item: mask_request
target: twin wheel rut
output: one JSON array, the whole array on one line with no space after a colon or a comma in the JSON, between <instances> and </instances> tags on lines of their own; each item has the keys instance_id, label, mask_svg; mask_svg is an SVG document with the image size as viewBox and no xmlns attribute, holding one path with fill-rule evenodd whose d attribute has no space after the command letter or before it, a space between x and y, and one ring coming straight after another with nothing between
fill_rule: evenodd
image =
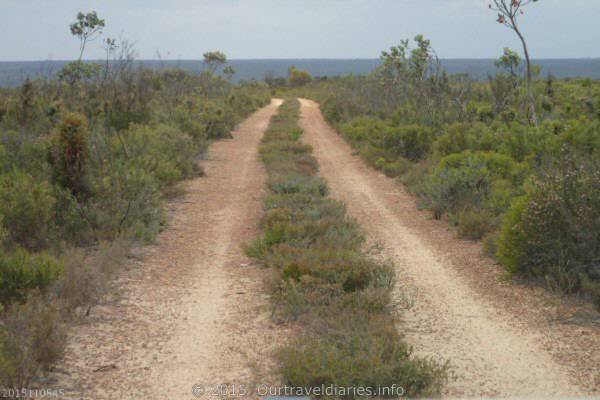
<instances>
[{"instance_id":1,"label":"twin wheel rut","mask_svg":"<svg viewBox=\"0 0 600 400\"><path fill-rule=\"evenodd\" d=\"M66 389L70 398L109 399L193 399L192 386L201 384L208 392L216 384L275 385L279 383L271 354L290 334L271 323L268 299L263 282L269 272L252 265L243 254L240 246L256 236L265 190L266 173L257 156L259 142L282 101L274 99L271 104L253 114L233 132L233 139L214 143L202 164L207 176L185 182L186 195L170 204L171 226L158 237L156 244L136 250L117 280L121 297L94 310L90 322L77 327L71 335L64 364L56 374L59 386ZM463 266L483 262L474 251L416 209L413 200L400 185L366 166L336 132L326 124L315 102L301 99L303 140L312 145L321 167L321 175L329 182L333 197L343 201L373 241L382 242L384 255L396 263L398 274L397 297L409 298L413 306L403 312L400 329L419 355L450 362L451 378L443 393L447 396L574 396L587 393L575 370L581 366L564 365L548 347L550 338L513 315L498 302L482 294L465 275ZM598 360L599 337L594 330L590 361ZM592 370L586 381L597 379L599 372Z\"/></svg>"}]
</instances>

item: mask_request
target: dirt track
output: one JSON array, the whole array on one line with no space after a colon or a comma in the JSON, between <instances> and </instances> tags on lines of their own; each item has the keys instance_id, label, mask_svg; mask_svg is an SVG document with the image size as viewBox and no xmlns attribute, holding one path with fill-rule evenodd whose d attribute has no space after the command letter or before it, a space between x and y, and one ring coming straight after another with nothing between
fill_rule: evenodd
<instances>
[{"instance_id":1,"label":"dirt track","mask_svg":"<svg viewBox=\"0 0 600 400\"><path fill-rule=\"evenodd\" d=\"M208 392L213 385L227 383L272 383L270 353L277 340L271 325L267 298L261 287L265 271L249 265L239 245L254 238L261 213L266 174L256 154L259 141L281 102L275 99L271 104L254 114L233 133L233 139L212 144L207 160L202 163L206 176L185 183L186 196L171 204L171 226L157 238L156 245L141 248L121 275L117 285L122 293L120 301L94 309L91 322L75 329L76 334L70 338L65 364L56 387L66 388L71 398L112 399L192 399L192 385L203 384Z\"/></svg>"},{"instance_id":2,"label":"dirt track","mask_svg":"<svg viewBox=\"0 0 600 400\"><path fill-rule=\"evenodd\" d=\"M342 138L326 124L315 102L301 99L304 140L313 146L321 167L321 175L328 181L334 197L345 202L351 215L362 225L371 240L382 242L385 254L397 264L399 300L405 296L414 304L403 316L401 328L418 353L441 361L450 359L451 379L445 390L445 396L574 396L586 393L584 386L597 392L600 329L585 327L553 327L543 323L544 318L530 309L536 310L536 298L530 289L501 284L491 270L490 261L481 257L478 244L457 239L442 222L430 220L427 213L418 211L411 196L397 183L365 165ZM578 332L587 336L584 340L577 337Z\"/></svg>"}]
</instances>

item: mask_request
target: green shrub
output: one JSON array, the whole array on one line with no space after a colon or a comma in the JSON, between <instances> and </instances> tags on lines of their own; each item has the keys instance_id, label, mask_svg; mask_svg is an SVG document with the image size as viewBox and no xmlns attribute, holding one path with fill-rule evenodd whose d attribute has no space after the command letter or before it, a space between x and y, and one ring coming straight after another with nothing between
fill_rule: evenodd
<instances>
[{"instance_id":1,"label":"green shrub","mask_svg":"<svg viewBox=\"0 0 600 400\"><path fill-rule=\"evenodd\" d=\"M343 93L338 92L336 97L329 97L323 101L321 105L324 115L327 120L335 125L335 124L346 121L349 115L350 116L362 115L362 108L353 101L343 95Z\"/></svg>"},{"instance_id":2,"label":"green shrub","mask_svg":"<svg viewBox=\"0 0 600 400\"><path fill-rule=\"evenodd\" d=\"M267 105L271 101L271 96L269 87L263 83L253 82L248 82L234 89L228 99L228 103L232 111L236 113L239 117L244 117L248 115L257 108Z\"/></svg>"},{"instance_id":3,"label":"green shrub","mask_svg":"<svg viewBox=\"0 0 600 400\"><path fill-rule=\"evenodd\" d=\"M164 218L161 207L162 201L159 184L156 178L136 164L135 159L131 164L113 165L106 171L104 176L95 177L91 183L94 195L87 203L84 211L96 234L96 238L102 240L111 240L123 234L128 233L139 239L148 241L155 237Z\"/></svg>"},{"instance_id":4,"label":"green shrub","mask_svg":"<svg viewBox=\"0 0 600 400\"><path fill-rule=\"evenodd\" d=\"M334 385L341 387L362 387L374 389L384 387L401 386L405 391L404 396L410 397L439 395L444 373L444 369L431 362L413 357L410 348L399 340L395 325L388 325L388 320L382 320L366 315L353 315L345 313L340 315L330 315L319 337L303 337L281 351L278 355L282 368L283 378L290 386L307 388ZM354 393L347 396L324 396L328 398L362 398Z\"/></svg>"},{"instance_id":5,"label":"green shrub","mask_svg":"<svg viewBox=\"0 0 600 400\"><path fill-rule=\"evenodd\" d=\"M521 186L528 172L526 167L501 154L490 152L474 152L466 151L458 154L452 154L443 158L432 172L419 193L428 208L432 209L436 217L440 217L446 213L455 213L470 209L471 211L489 208L490 200L494 206L505 189L494 182L501 180L513 188Z\"/></svg>"},{"instance_id":6,"label":"green shrub","mask_svg":"<svg viewBox=\"0 0 600 400\"><path fill-rule=\"evenodd\" d=\"M508 270L512 273L518 273L521 267L526 261L527 255L525 246L526 244L526 233L522 225L522 220L526 212L530 200L528 196L523 196L514 199L511 207L508 211L503 222L502 233L497 242L498 248L497 256L500 262L505 265Z\"/></svg>"},{"instance_id":7,"label":"green shrub","mask_svg":"<svg viewBox=\"0 0 600 400\"><path fill-rule=\"evenodd\" d=\"M456 123L447 125L441 129L441 133L435 140L433 144L433 151L436 157L444 157L456 153L460 153L467 150L476 151L490 151L495 150L498 146L501 138L489 127L482 123Z\"/></svg>"},{"instance_id":8,"label":"green shrub","mask_svg":"<svg viewBox=\"0 0 600 400\"><path fill-rule=\"evenodd\" d=\"M206 134L209 139L225 138L230 136L230 132L235 125L235 118L232 114L227 112L222 106L210 102L204 103L204 108L201 112L200 119L204 126Z\"/></svg>"},{"instance_id":9,"label":"green shrub","mask_svg":"<svg viewBox=\"0 0 600 400\"><path fill-rule=\"evenodd\" d=\"M482 237L483 250L485 255L492 258L496 257L498 250L498 243L501 232L502 231L498 229L496 229L490 232L489 232Z\"/></svg>"},{"instance_id":10,"label":"green shrub","mask_svg":"<svg viewBox=\"0 0 600 400\"><path fill-rule=\"evenodd\" d=\"M149 109L145 107L142 107L138 109L133 108L129 108L117 100L112 106L108 118L111 127L117 132L128 129L133 124L145 124L150 120L151 114Z\"/></svg>"},{"instance_id":11,"label":"green shrub","mask_svg":"<svg viewBox=\"0 0 600 400\"><path fill-rule=\"evenodd\" d=\"M512 123L507 131L502 131L498 133L500 140L496 150L500 153L506 155L519 162L525 161L528 157L530 155L538 153L542 148L545 139L543 131L537 131L530 127L517 123Z\"/></svg>"},{"instance_id":12,"label":"green shrub","mask_svg":"<svg viewBox=\"0 0 600 400\"><path fill-rule=\"evenodd\" d=\"M94 231L95 226L90 216L86 211L87 207L79 202L70 191L59 187L54 186L53 194L56 200L55 211L55 219L56 223L57 237L72 245L87 246L94 244L97 238Z\"/></svg>"},{"instance_id":13,"label":"green shrub","mask_svg":"<svg viewBox=\"0 0 600 400\"><path fill-rule=\"evenodd\" d=\"M513 159L504 155L492 152L474 152L466 151L458 154L453 154L443 158L440 162L439 167L440 170L461 169L480 169L483 174L488 174L495 177L509 180L516 184L522 183L528 172L527 167L514 161Z\"/></svg>"},{"instance_id":14,"label":"green shrub","mask_svg":"<svg viewBox=\"0 0 600 400\"><path fill-rule=\"evenodd\" d=\"M497 179L492 181L487 199L485 204L485 208L490 214L492 218L500 216L508 210L514 197L522 194L523 188L521 185L515 184L509 180L505 179Z\"/></svg>"},{"instance_id":15,"label":"green shrub","mask_svg":"<svg viewBox=\"0 0 600 400\"><path fill-rule=\"evenodd\" d=\"M296 193L312 193L321 196L325 196L328 192L326 184L321 180L319 178L302 176L298 175L291 178L288 176L280 176L269 179L269 188L275 193L295 194Z\"/></svg>"},{"instance_id":16,"label":"green shrub","mask_svg":"<svg viewBox=\"0 0 600 400\"><path fill-rule=\"evenodd\" d=\"M6 131L1 134L0 139L4 144L0 159L0 168L1 172L9 172L13 169L25 171L35 179L40 181L47 180L52 174L48 160L48 143L43 140L34 139L16 131Z\"/></svg>"},{"instance_id":17,"label":"green shrub","mask_svg":"<svg viewBox=\"0 0 600 400\"><path fill-rule=\"evenodd\" d=\"M199 149L194 143L190 136L171 126L165 125L159 125L155 127L144 125L131 125L130 129L122 133L121 137L114 137L112 145L117 154L123 153L123 157L128 157L133 165L156 177L161 186L169 185L191 175Z\"/></svg>"},{"instance_id":18,"label":"green shrub","mask_svg":"<svg viewBox=\"0 0 600 400\"><path fill-rule=\"evenodd\" d=\"M355 145L363 142L369 142L380 137L382 133L388 126L385 121L379 119L368 117L359 117L343 125L341 129L345 136L351 140Z\"/></svg>"},{"instance_id":19,"label":"green shrub","mask_svg":"<svg viewBox=\"0 0 600 400\"><path fill-rule=\"evenodd\" d=\"M553 144L553 151L558 154L565 145L573 151L574 151L591 156L600 154L600 121L598 120L590 122L590 121L584 119L574 120L568 122L560 135L554 135L555 141Z\"/></svg>"},{"instance_id":20,"label":"green shrub","mask_svg":"<svg viewBox=\"0 0 600 400\"><path fill-rule=\"evenodd\" d=\"M505 219L503 231L499 241L498 257L511 273L540 277L551 278L559 282L565 280L561 275L565 274L578 283L568 290L581 290L583 282L600 282L600 267L598 263L600 256L600 176L598 163L566 155L559 166L553 168L537 180L527 196L514 203ZM600 293L593 293L598 297Z\"/></svg>"},{"instance_id":21,"label":"green shrub","mask_svg":"<svg viewBox=\"0 0 600 400\"><path fill-rule=\"evenodd\" d=\"M495 114L492 105L488 103L479 101L470 101L467 106L466 112L468 116L469 120L472 120L488 123L494 120Z\"/></svg>"},{"instance_id":22,"label":"green shrub","mask_svg":"<svg viewBox=\"0 0 600 400\"><path fill-rule=\"evenodd\" d=\"M11 254L0 254L0 303L5 304L25 301L28 291L34 289L44 290L58 278L64 268L63 263L46 254L33 255L22 249L18 249Z\"/></svg>"},{"instance_id":23,"label":"green shrub","mask_svg":"<svg viewBox=\"0 0 600 400\"><path fill-rule=\"evenodd\" d=\"M40 183L36 182L27 174L17 171L12 171L0 177L0 213L3 217L4 227L7 233L8 246L22 246L31 250L41 250L51 243L54 230L55 206L56 201L53 195L52 189L48 183L44 182Z\"/></svg>"},{"instance_id":24,"label":"green shrub","mask_svg":"<svg viewBox=\"0 0 600 400\"><path fill-rule=\"evenodd\" d=\"M412 161L417 161L423 158L429 153L433 139L433 133L431 129L417 125L396 126L387 121L373 118L358 118L342 126L341 130L344 134L352 143L360 148L371 146L381 151L387 159L394 161L399 158L402 157Z\"/></svg>"},{"instance_id":25,"label":"green shrub","mask_svg":"<svg viewBox=\"0 0 600 400\"><path fill-rule=\"evenodd\" d=\"M469 239L480 239L493 229L493 221L485 212L473 210L462 210L456 217L457 221L456 221L459 228L459 235Z\"/></svg>"},{"instance_id":26,"label":"green shrub","mask_svg":"<svg viewBox=\"0 0 600 400\"><path fill-rule=\"evenodd\" d=\"M381 147L388 150L392 154L397 157L403 157L412 161L417 161L423 158L429 153L432 141L433 134L430 128L418 125L406 125L408 126L392 127L384 131L384 135L382 140Z\"/></svg>"},{"instance_id":27,"label":"green shrub","mask_svg":"<svg viewBox=\"0 0 600 400\"><path fill-rule=\"evenodd\" d=\"M186 133L193 138L196 143L201 143L204 145L208 137L205 124L201 120L196 110L197 105L196 102L190 100L191 105L185 108L182 104L175 109L173 118L176 125L181 131ZM168 116L164 118L163 123L171 122Z\"/></svg>"},{"instance_id":28,"label":"green shrub","mask_svg":"<svg viewBox=\"0 0 600 400\"><path fill-rule=\"evenodd\" d=\"M341 289L345 292L352 292L363 290L372 284L375 276L381 266L365 258L360 254L341 245L337 251L329 247L312 247L296 254L292 252L286 257L289 261L282 259L283 279L293 279L300 282L310 277L311 282L318 282L328 285L333 285Z\"/></svg>"},{"instance_id":29,"label":"green shrub","mask_svg":"<svg viewBox=\"0 0 600 400\"><path fill-rule=\"evenodd\" d=\"M398 177L403 175L409 171L413 166L411 162L403 158L398 158L397 160L389 163L384 163L383 170L385 174L389 177Z\"/></svg>"}]
</instances>

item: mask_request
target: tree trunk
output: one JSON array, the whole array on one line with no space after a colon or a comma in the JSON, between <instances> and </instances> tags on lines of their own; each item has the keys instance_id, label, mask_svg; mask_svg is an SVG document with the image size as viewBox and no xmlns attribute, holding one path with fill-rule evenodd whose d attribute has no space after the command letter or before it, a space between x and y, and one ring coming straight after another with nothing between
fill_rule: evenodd
<instances>
[{"instance_id":1,"label":"tree trunk","mask_svg":"<svg viewBox=\"0 0 600 400\"><path fill-rule=\"evenodd\" d=\"M517 26L516 21L512 20L512 25L522 44L526 61L526 66L527 70L526 74L527 92L529 106L529 110L531 121L537 128L538 123L536 111L535 100L533 92L533 84L532 69L530 57L527 45L525 40L523 36Z\"/></svg>"}]
</instances>

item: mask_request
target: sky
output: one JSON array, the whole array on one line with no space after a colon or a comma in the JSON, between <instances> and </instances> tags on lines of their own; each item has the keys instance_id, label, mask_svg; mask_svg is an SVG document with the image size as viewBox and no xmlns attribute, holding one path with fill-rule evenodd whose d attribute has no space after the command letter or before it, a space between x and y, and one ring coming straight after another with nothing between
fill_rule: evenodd
<instances>
[{"instance_id":1,"label":"sky","mask_svg":"<svg viewBox=\"0 0 600 400\"><path fill-rule=\"evenodd\" d=\"M495 22L495 15L487 6L489 0L86 0L0 0L0 61L51 60L75 59L78 55L78 41L70 33L68 27L79 11L95 11L106 20L105 37L122 37L134 42L139 58L188 59L201 59L203 52L219 49L233 59L277 58L377 58L382 50L420 33L429 38L441 58L497 58L504 47L522 49L513 32ZM521 20L522 29L528 41L533 58L577 58L600 57L600 0L541 0L528 6ZM104 54L99 40L89 45L85 58L96 59Z\"/></svg>"}]
</instances>

